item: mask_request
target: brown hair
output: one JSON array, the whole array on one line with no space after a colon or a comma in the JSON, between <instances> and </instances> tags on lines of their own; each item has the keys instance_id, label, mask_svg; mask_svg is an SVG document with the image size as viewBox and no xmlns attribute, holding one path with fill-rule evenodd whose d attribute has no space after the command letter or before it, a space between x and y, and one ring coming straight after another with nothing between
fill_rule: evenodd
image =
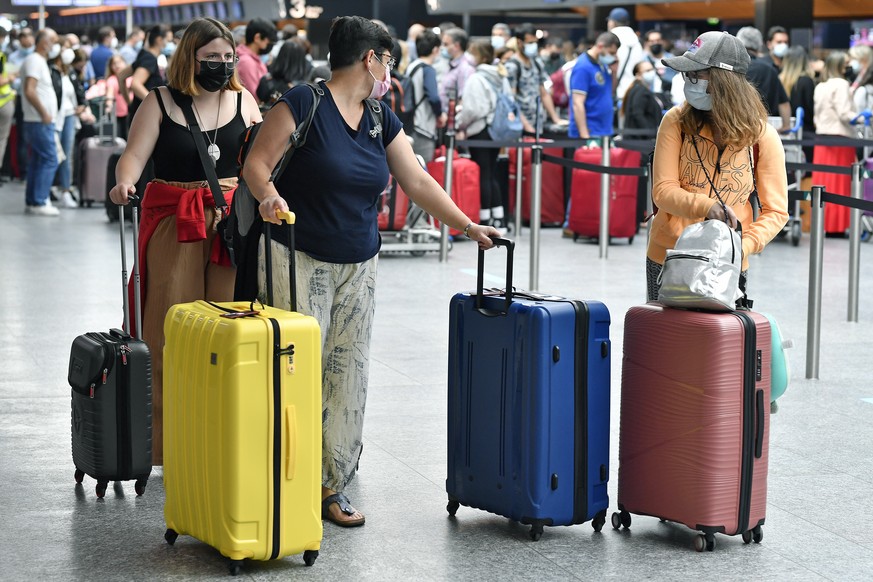
<instances>
[{"instance_id":1,"label":"brown hair","mask_svg":"<svg viewBox=\"0 0 873 582\"><path fill-rule=\"evenodd\" d=\"M236 46L231 32L220 22L211 18L206 17L193 20L185 30L176 50L170 60L167 72L168 85L188 95L195 96L200 93L195 82L195 68L196 51L205 45L218 38L227 41L236 54ZM235 70L225 89L235 91L241 91L243 87Z\"/></svg>"},{"instance_id":2,"label":"brown hair","mask_svg":"<svg viewBox=\"0 0 873 582\"><path fill-rule=\"evenodd\" d=\"M475 59L477 64L491 64L494 60L494 50L489 38L489 40L477 40L470 44L468 51Z\"/></svg>"},{"instance_id":3,"label":"brown hair","mask_svg":"<svg viewBox=\"0 0 873 582\"><path fill-rule=\"evenodd\" d=\"M836 51L829 54L826 59L824 68L821 73L821 79L823 82L832 79L845 79L845 69L848 58L845 52L840 51Z\"/></svg>"},{"instance_id":4,"label":"brown hair","mask_svg":"<svg viewBox=\"0 0 873 582\"><path fill-rule=\"evenodd\" d=\"M700 111L686 104L680 113L680 125L682 132L691 135L696 135L704 124L712 125L714 134L720 135L722 143L738 149L754 145L763 134L767 121L767 113L757 89L748 82L744 75L716 68L711 68L708 87L712 98L713 107L711 112Z\"/></svg>"}]
</instances>

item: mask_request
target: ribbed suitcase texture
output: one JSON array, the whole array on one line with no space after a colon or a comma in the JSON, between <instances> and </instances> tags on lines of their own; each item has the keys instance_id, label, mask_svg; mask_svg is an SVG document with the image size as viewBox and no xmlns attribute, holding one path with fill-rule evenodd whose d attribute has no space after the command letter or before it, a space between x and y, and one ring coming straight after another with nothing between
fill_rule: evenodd
<instances>
[{"instance_id":1,"label":"ribbed suitcase texture","mask_svg":"<svg viewBox=\"0 0 873 582\"><path fill-rule=\"evenodd\" d=\"M168 530L166 540L172 543L178 534L187 534L213 546L233 561L274 559L303 552L307 565L315 561L322 537L321 502L321 338L315 318L260 305L253 313L249 302L214 304L200 301L171 307L165 320L164 377L164 480L166 491L165 518Z\"/></svg>"},{"instance_id":2,"label":"ribbed suitcase texture","mask_svg":"<svg viewBox=\"0 0 873 582\"><path fill-rule=\"evenodd\" d=\"M603 303L575 301L556 297L514 298L505 314L505 296L484 297L480 311L472 293L455 294L450 304L448 403L448 466L446 486L452 516L460 504L485 510L532 526L530 536L538 540L545 525L569 525L591 520L598 532L605 521L608 498L610 367L609 314Z\"/></svg>"},{"instance_id":3,"label":"ribbed suitcase texture","mask_svg":"<svg viewBox=\"0 0 873 582\"><path fill-rule=\"evenodd\" d=\"M567 225L575 234L588 237L597 237L600 233L600 220L601 174L586 170L574 169L573 174L571 194L571 207ZM628 238L631 244L639 226L636 219L637 191L639 177L612 175L610 179L609 195L610 199L609 237ZM613 147L610 151L610 166L615 167L640 167L640 152ZM584 147L578 149L574 155L574 160L592 164L602 164L602 149Z\"/></svg>"},{"instance_id":4,"label":"ribbed suitcase texture","mask_svg":"<svg viewBox=\"0 0 873 582\"><path fill-rule=\"evenodd\" d=\"M744 541L759 540L766 513L770 387L771 333L768 318L751 311L720 313L672 309L654 303L629 309L625 319L620 432L618 500L622 515L613 516L613 526L630 525L629 513L653 516L680 523L704 533L695 544L698 550L714 548L714 533L743 534Z\"/></svg>"},{"instance_id":5,"label":"ribbed suitcase texture","mask_svg":"<svg viewBox=\"0 0 873 582\"><path fill-rule=\"evenodd\" d=\"M109 333L88 333L78 336L72 344L68 376L71 387L71 429L73 461L76 469L76 481L81 483L84 473L97 480L97 497L103 497L109 481L136 480L135 488L138 495L143 493L152 468L151 433L151 357L146 343L132 338L119 330L113 330Z\"/></svg>"}]
</instances>

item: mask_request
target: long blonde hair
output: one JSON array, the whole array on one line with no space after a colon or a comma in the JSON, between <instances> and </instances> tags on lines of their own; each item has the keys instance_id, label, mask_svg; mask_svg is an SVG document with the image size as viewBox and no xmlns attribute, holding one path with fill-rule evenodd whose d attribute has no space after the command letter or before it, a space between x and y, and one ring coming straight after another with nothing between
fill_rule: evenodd
<instances>
[{"instance_id":1,"label":"long blonde hair","mask_svg":"<svg viewBox=\"0 0 873 582\"><path fill-rule=\"evenodd\" d=\"M829 54L825 61L825 66L821 73L821 80L825 82L832 79L845 79L845 69L848 58L846 53L841 51L836 51Z\"/></svg>"},{"instance_id":2,"label":"long blonde hair","mask_svg":"<svg viewBox=\"0 0 873 582\"><path fill-rule=\"evenodd\" d=\"M801 46L795 46L790 49L783 59L782 64L782 71L779 77L786 92L790 97L793 89L799 79L804 76L812 78L810 73L808 57L805 48Z\"/></svg>"},{"instance_id":3,"label":"long blonde hair","mask_svg":"<svg viewBox=\"0 0 873 582\"><path fill-rule=\"evenodd\" d=\"M708 112L700 111L686 104L680 114L680 125L682 132L691 135L696 135L704 124L710 124L714 134L720 135L722 143L738 149L751 146L759 140L766 126L767 113L758 90L748 82L744 75L716 68L711 68L708 86L712 101L712 111Z\"/></svg>"}]
</instances>

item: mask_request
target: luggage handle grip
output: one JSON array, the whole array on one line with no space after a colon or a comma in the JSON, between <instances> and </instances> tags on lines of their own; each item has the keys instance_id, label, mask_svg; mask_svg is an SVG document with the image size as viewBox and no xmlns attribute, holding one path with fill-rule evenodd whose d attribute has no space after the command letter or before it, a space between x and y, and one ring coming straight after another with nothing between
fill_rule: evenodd
<instances>
[{"instance_id":1,"label":"luggage handle grip","mask_svg":"<svg viewBox=\"0 0 873 582\"><path fill-rule=\"evenodd\" d=\"M296 282L295 231L296 216L294 212L288 211L276 211L276 217L281 221L285 221L289 226L289 276L290 298L290 310L297 312ZM264 221L264 238L265 280L267 304L273 306L272 265L272 248L271 223Z\"/></svg>"},{"instance_id":2,"label":"luggage handle grip","mask_svg":"<svg viewBox=\"0 0 873 582\"><path fill-rule=\"evenodd\" d=\"M756 430L755 453L755 459L761 459L763 452L764 428L764 391L759 389L756 393Z\"/></svg>"},{"instance_id":3,"label":"luggage handle grip","mask_svg":"<svg viewBox=\"0 0 873 582\"><path fill-rule=\"evenodd\" d=\"M142 338L142 324L141 319L142 315L140 283L139 252L139 231L138 208L135 203L141 198L135 194L128 194L129 202L133 203L132 210L133 249L134 256L133 265L134 305L134 320L135 328L131 328L131 320L128 301L128 280L127 259L125 238L125 228L124 205L118 205L119 217L119 227L121 250L122 274L123 326L123 330L132 337Z\"/></svg>"},{"instance_id":4,"label":"luggage handle grip","mask_svg":"<svg viewBox=\"0 0 873 582\"><path fill-rule=\"evenodd\" d=\"M295 406L291 405L286 406L286 432L287 436L286 451L286 480L294 480L296 469L297 447L297 433L296 410Z\"/></svg>"},{"instance_id":5,"label":"luggage handle grip","mask_svg":"<svg viewBox=\"0 0 873 582\"><path fill-rule=\"evenodd\" d=\"M512 275L514 248L515 244L512 240L505 238L492 236L491 239L495 246L506 246L507 252L505 298L505 310L502 314L508 314L509 312L512 300ZM484 250L480 248L478 254L477 284L475 307L478 312L483 310L482 303L484 280Z\"/></svg>"}]
</instances>

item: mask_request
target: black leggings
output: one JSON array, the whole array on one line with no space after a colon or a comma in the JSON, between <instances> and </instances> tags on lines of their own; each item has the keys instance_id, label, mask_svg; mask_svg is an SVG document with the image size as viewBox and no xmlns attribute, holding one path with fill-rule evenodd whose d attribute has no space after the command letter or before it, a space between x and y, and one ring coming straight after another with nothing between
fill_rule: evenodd
<instances>
[{"instance_id":1,"label":"black leggings","mask_svg":"<svg viewBox=\"0 0 873 582\"><path fill-rule=\"evenodd\" d=\"M472 160L477 163L480 169L480 197L481 209L485 210L502 205L502 201L499 184L497 178L497 163L499 148L488 148L470 147L469 151ZM471 140L492 140L486 129L475 136L467 137ZM476 219L479 217L470 217Z\"/></svg>"}]
</instances>

